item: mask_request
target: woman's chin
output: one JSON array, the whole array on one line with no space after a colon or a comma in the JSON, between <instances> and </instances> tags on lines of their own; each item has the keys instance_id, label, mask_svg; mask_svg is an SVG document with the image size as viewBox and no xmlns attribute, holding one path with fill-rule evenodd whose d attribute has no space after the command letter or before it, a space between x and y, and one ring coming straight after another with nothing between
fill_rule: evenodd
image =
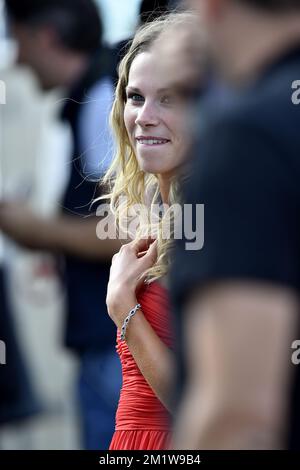
<instances>
[{"instance_id":1,"label":"woman's chin","mask_svg":"<svg viewBox=\"0 0 300 470\"><path fill-rule=\"evenodd\" d=\"M168 172L170 170L169 169L165 167L168 165L162 165L161 159L151 158L150 159L147 155L147 158L139 156L138 160L139 166L142 171L146 173L155 174L162 174L160 173Z\"/></svg>"},{"instance_id":2,"label":"woman's chin","mask_svg":"<svg viewBox=\"0 0 300 470\"><path fill-rule=\"evenodd\" d=\"M144 173L155 174L159 174L163 172L164 170L160 165L156 165L152 163L154 162L148 162L142 161L144 162L140 162L140 168Z\"/></svg>"}]
</instances>

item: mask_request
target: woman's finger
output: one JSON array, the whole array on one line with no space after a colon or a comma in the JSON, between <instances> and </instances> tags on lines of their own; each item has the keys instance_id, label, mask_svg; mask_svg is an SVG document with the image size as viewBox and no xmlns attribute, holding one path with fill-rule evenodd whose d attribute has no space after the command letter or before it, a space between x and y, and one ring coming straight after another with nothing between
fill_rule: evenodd
<instances>
[{"instance_id":1,"label":"woman's finger","mask_svg":"<svg viewBox=\"0 0 300 470\"><path fill-rule=\"evenodd\" d=\"M153 241L155 242L152 242L147 251L140 259L140 262L143 267L143 269L147 270L148 269L152 266L153 266L157 259L157 241Z\"/></svg>"},{"instance_id":2,"label":"woman's finger","mask_svg":"<svg viewBox=\"0 0 300 470\"><path fill-rule=\"evenodd\" d=\"M157 259L157 240L155 240L150 246L146 253L144 254L143 258L144 259L139 262L143 264L143 269L144 273L140 276L137 286L138 290L144 283L147 277L147 274L145 274L146 271L154 265Z\"/></svg>"},{"instance_id":3,"label":"woman's finger","mask_svg":"<svg viewBox=\"0 0 300 470\"><path fill-rule=\"evenodd\" d=\"M153 238L149 237L147 238L142 238L138 240L135 240L132 245L134 250L137 255L141 252L147 251L151 243L152 243L156 240Z\"/></svg>"},{"instance_id":4,"label":"woman's finger","mask_svg":"<svg viewBox=\"0 0 300 470\"><path fill-rule=\"evenodd\" d=\"M149 247L149 248L146 255L149 260L152 264L152 265L156 262L158 253L157 250L158 241L156 240L154 240Z\"/></svg>"}]
</instances>

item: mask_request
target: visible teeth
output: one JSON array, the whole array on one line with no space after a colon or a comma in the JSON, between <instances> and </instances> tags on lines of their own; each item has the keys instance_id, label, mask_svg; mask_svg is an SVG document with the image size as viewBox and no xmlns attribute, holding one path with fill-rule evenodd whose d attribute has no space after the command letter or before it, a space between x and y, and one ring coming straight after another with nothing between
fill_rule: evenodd
<instances>
[{"instance_id":1,"label":"visible teeth","mask_svg":"<svg viewBox=\"0 0 300 470\"><path fill-rule=\"evenodd\" d=\"M138 139L139 143L143 144L152 145L163 144L167 142L166 140L149 139Z\"/></svg>"}]
</instances>

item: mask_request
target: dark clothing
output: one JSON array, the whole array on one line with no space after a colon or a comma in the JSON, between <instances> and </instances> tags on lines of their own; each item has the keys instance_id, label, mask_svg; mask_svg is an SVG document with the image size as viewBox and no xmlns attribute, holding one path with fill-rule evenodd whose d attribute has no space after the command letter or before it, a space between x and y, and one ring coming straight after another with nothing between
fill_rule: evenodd
<instances>
[{"instance_id":1,"label":"dark clothing","mask_svg":"<svg viewBox=\"0 0 300 470\"><path fill-rule=\"evenodd\" d=\"M132 42L133 38L127 38L129 39L122 40L118 42L118 43L114 45L114 53L116 54L118 62L120 62L126 54L127 53Z\"/></svg>"},{"instance_id":2,"label":"dark clothing","mask_svg":"<svg viewBox=\"0 0 300 470\"><path fill-rule=\"evenodd\" d=\"M110 267L111 262L87 261L74 256L65 256L65 281L67 292L67 312L66 345L71 348L81 353L85 351L102 351L113 346L115 339L115 327L108 315L106 309L106 293ZM83 103L87 101L89 90L104 77L110 77L113 81L116 74L116 62L112 52L103 48L91 61L91 65L83 78L74 88L71 92L64 108L62 117L70 123L73 137L73 152L71 162L71 174L63 203L63 207L66 214L85 217L95 214L97 205L90 206L95 197L100 196L100 191L98 182L89 181L83 174L81 159L86 149L81 148L80 141L79 118ZM99 161L103 158L99 154Z\"/></svg>"},{"instance_id":3,"label":"dark clothing","mask_svg":"<svg viewBox=\"0 0 300 470\"><path fill-rule=\"evenodd\" d=\"M192 175L184 191L186 204L205 204L205 238L203 250L186 252L184 239L177 243L174 266L171 274L173 298L178 308L177 312L180 319L180 311L191 289L211 282L229 280L245 280L266 281L300 290L300 107L292 103L292 83L300 77L300 46L271 66L259 80L229 98L225 105L219 106L211 101L202 104L199 114L201 121L198 131ZM300 448L300 411L299 400L292 399L290 433L288 448ZM300 369L290 364L295 378L294 397L300 394ZM300 330L295 332L295 339L300 338ZM178 330L183 330L178 322Z\"/></svg>"},{"instance_id":4,"label":"dark clothing","mask_svg":"<svg viewBox=\"0 0 300 470\"><path fill-rule=\"evenodd\" d=\"M0 372L0 425L29 417L34 414L41 411L41 406L33 392L25 365L17 340L15 328L6 293L5 278L2 268L0 268L0 340L5 344L5 348L2 352L6 352L5 357L1 357Z\"/></svg>"}]
</instances>

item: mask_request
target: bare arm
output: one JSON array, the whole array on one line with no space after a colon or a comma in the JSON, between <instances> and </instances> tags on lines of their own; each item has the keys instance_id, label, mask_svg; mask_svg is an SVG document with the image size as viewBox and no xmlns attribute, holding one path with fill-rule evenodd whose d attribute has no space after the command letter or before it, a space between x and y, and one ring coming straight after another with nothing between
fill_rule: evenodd
<instances>
[{"instance_id":1,"label":"bare arm","mask_svg":"<svg viewBox=\"0 0 300 470\"><path fill-rule=\"evenodd\" d=\"M204 292L195 293L186 308L185 342L190 376L181 405L174 434L173 447L177 449L272 449L284 447L288 398L294 367L291 362L291 346L296 331L298 308L298 300L295 294L287 289L260 284L235 283L237 284L222 284L208 289Z\"/></svg>"},{"instance_id":2,"label":"bare arm","mask_svg":"<svg viewBox=\"0 0 300 470\"><path fill-rule=\"evenodd\" d=\"M139 310L131 319L128 325L126 336L126 341L129 349L133 356L138 367L155 394L168 410L172 411L172 389L174 378L174 369L175 367L173 353L161 340L151 326L143 314L143 312ZM108 311L110 316L118 328L120 330L129 311L137 304L136 291L137 287L141 282L141 274L152 265L156 258L155 244L151 245L146 254L139 258L139 252L144 252L143 242L136 247L136 243L133 242L123 246L118 254L114 256L110 274L110 280L108 286L107 301Z\"/></svg>"},{"instance_id":3,"label":"bare arm","mask_svg":"<svg viewBox=\"0 0 300 470\"><path fill-rule=\"evenodd\" d=\"M97 225L99 219L95 217L85 218L81 218L78 216L60 216L60 217L46 221L44 244L44 248L53 251L61 252L89 259L106 261L111 259L114 254L121 248L121 242L117 239L109 239L99 240L96 233Z\"/></svg>"},{"instance_id":4,"label":"bare arm","mask_svg":"<svg viewBox=\"0 0 300 470\"><path fill-rule=\"evenodd\" d=\"M128 329L128 337L127 344L142 374L159 399L168 410L172 413L173 409L172 391L174 382L174 378L175 360L173 352L163 343L154 331L143 315L139 315L132 319L132 323Z\"/></svg>"},{"instance_id":5,"label":"bare arm","mask_svg":"<svg viewBox=\"0 0 300 470\"><path fill-rule=\"evenodd\" d=\"M173 407L172 394L174 379L175 360L173 352L163 343L144 316L140 309L131 320L128 326L126 336L126 341L129 349L134 358L136 363L144 377L156 395L166 408L171 412ZM123 314L128 312L138 301L133 297L131 302L129 301L127 309L124 303ZM119 322L118 328L121 329L123 322Z\"/></svg>"},{"instance_id":6,"label":"bare arm","mask_svg":"<svg viewBox=\"0 0 300 470\"><path fill-rule=\"evenodd\" d=\"M120 249L121 244L119 240L113 239L109 239L99 240L96 233L97 225L100 221L100 217L83 217L77 216L61 215L47 218L37 215L25 204L18 202L6 202L0 204L0 229L8 236L21 245L30 249L37 250L45 250L53 252L60 252L70 254L84 258L93 259L110 260L115 253Z\"/></svg>"}]
</instances>

